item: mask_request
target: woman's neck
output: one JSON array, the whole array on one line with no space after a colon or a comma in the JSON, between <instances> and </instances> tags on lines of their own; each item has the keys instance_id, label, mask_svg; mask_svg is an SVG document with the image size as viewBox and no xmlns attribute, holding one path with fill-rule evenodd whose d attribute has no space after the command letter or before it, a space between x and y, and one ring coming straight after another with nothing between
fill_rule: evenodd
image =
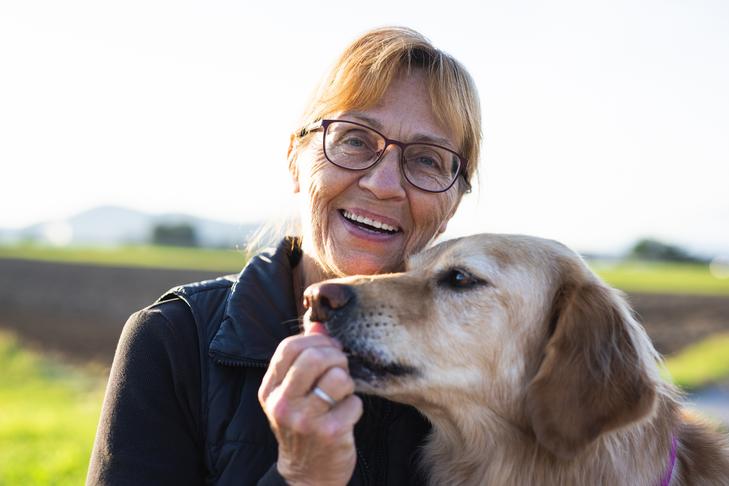
<instances>
[{"instance_id":1,"label":"woman's neck","mask_svg":"<svg viewBox=\"0 0 729 486\"><path fill-rule=\"evenodd\" d=\"M301 260L293 269L293 274L294 298L296 299L297 311L299 317L303 316L306 310L303 305L303 294L305 289L312 284L320 282L329 278L333 278L333 276L324 271L317 261L307 253L303 252Z\"/></svg>"}]
</instances>

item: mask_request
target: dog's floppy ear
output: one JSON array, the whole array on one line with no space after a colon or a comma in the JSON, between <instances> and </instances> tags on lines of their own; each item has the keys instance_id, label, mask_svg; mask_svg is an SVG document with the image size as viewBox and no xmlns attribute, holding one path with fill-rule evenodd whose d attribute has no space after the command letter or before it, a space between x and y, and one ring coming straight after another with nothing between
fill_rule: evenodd
<instances>
[{"instance_id":1,"label":"dog's floppy ear","mask_svg":"<svg viewBox=\"0 0 729 486\"><path fill-rule=\"evenodd\" d=\"M526 410L537 439L541 445L562 459L571 459L601 434L639 419L651 412L655 399L655 387L637 350L643 343L636 341L635 330L630 328L627 305L614 292L597 281L564 283L554 299L552 320L542 361L527 390Z\"/></svg>"}]
</instances>

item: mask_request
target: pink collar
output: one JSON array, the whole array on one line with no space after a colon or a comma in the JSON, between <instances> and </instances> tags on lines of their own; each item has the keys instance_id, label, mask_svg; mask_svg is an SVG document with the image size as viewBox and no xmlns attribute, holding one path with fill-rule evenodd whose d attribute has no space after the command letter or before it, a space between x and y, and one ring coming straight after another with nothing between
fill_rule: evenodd
<instances>
[{"instance_id":1,"label":"pink collar","mask_svg":"<svg viewBox=\"0 0 729 486\"><path fill-rule=\"evenodd\" d=\"M672 435L671 447L669 463L666 471L661 481L660 486L669 486L675 467L676 458L677 454L677 440L675 436L676 435Z\"/></svg>"}]
</instances>

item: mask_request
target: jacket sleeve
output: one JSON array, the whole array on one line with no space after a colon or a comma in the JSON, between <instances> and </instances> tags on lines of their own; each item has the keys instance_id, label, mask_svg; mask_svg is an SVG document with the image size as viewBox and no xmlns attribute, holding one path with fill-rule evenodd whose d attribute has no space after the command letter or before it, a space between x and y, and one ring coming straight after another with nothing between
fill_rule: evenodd
<instances>
[{"instance_id":1,"label":"jacket sleeve","mask_svg":"<svg viewBox=\"0 0 729 486\"><path fill-rule=\"evenodd\" d=\"M179 301L170 301L140 311L132 315L124 326L112 367L91 458L87 479L88 485L156 485L161 484L194 485L205 484L204 454L200 420L200 368L197 338L194 321L185 304Z\"/></svg>"},{"instance_id":2,"label":"jacket sleeve","mask_svg":"<svg viewBox=\"0 0 729 486\"><path fill-rule=\"evenodd\" d=\"M277 468L277 464L274 463L264 476L258 481L257 486L287 486L288 484L284 478L280 474Z\"/></svg>"}]
</instances>

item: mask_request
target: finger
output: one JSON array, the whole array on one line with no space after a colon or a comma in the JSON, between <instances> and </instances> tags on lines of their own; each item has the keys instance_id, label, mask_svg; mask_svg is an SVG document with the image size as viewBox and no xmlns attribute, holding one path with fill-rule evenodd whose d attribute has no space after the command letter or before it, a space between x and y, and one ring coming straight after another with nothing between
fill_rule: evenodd
<instances>
[{"instance_id":1,"label":"finger","mask_svg":"<svg viewBox=\"0 0 729 486\"><path fill-rule=\"evenodd\" d=\"M335 367L327 370L319 379L311 391L310 396L307 402L315 414L322 414L327 412L335 406L343 399L350 395L354 392L354 383L349 374L343 368ZM319 396L322 391L326 396ZM327 395L332 400L332 404L327 398Z\"/></svg>"},{"instance_id":2,"label":"finger","mask_svg":"<svg viewBox=\"0 0 729 486\"><path fill-rule=\"evenodd\" d=\"M291 427L298 433L315 440L321 446L331 448L335 446L340 447L347 444L354 446L353 427L362 415L362 400L355 395L350 395L340 402L328 412L317 417L306 416L302 414L299 421Z\"/></svg>"},{"instance_id":3,"label":"finger","mask_svg":"<svg viewBox=\"0 0 729 486\"><path fill-rule=\"evenodd\" d=\"M307 319L303 323L304 335L321 334L328 335L328 332L322 322L315 321L311 321Z\"/></svg>"},{"instance_id":4,"label":"finger","mask_svg":"<svg viewBox=\"0 0 729 486\"><path fill-rule=\"evenodd\" d=\"M281 385L284 390L284 396L288 398L302 397L308 394L314 385L325 372L331 368L337 367L344 370L348 370L347 356L335 347L312 347L302 351L289 369Z\"/></svg>"},{"instance_id":5,"label":"finger","mask_svg":"<svg viewBox=\"0 0 729 486\"><path fill-rule=\"evenodd\" d=\"M343 433L351 429L361 417L363 410L362 400L356 395L349 395L342 400L325 415L321 418L319 427L323 427L323 432L327 434L334 434L338 431Z\"/></svg>"},{"instance_id":6,"label":"finger","mask_svg":"<svg viewBox=\"0 0 729 486\"><path fill-rule=\"evenodd\" d=\"M312 347L332 346L332 342L327 336L321 335L304 336L298 335L286 338L280 343L271 359L271 361L262 381L261 387L259 389L259 400L264 401L275 387L279 386L285 377L288 370L293 362L303 350Z\"/></svg>"},{"instance_id":7,"label":"finger","mask_svg":"<svg viewBox=\"0 0 729 486\"><path fill-rule=\"evenodd\" d=\"M329 395L333 399L338 402L354 392L355 387L354 382L348 373L343 369L338 367L334 367L327 370L319 379L315 385Z\"/></svg>"},{"instance_id":8,"label":"finger","mask_svg":"<svg viewBox=\"0 0 729 486\"><path fill-rule=\"evenodd\" d=\"M337 405L337 401L324 391L318 386L316 386L312 389L311 393L315 398L319 398L319 401L314 401L314 407L319 409L323 411L328 410ZM324 409L321 406L321 402L324 402L328 407ZM317 408L316 404L320 404Z\"/></svg>"}]
</instances>

